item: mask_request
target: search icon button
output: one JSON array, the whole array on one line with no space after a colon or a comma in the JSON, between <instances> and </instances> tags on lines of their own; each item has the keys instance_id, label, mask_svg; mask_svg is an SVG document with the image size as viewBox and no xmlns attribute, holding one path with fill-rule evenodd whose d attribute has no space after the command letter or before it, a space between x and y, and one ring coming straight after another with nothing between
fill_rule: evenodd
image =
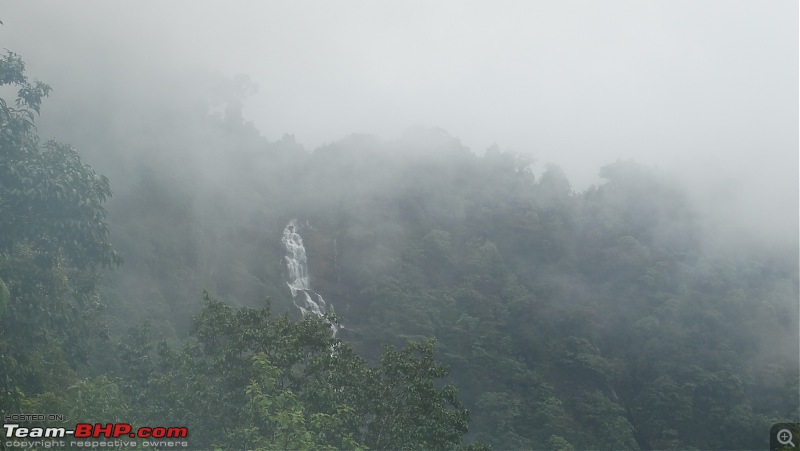
<instances>
[{"instance_id":1,"label":"search icon button","mask_svg":"<svg viewBox=\"0 0 800 451\"><path fill-rule=\"evenodd\" d=\"M782 429L777 432L776 438L779 444L784 445L790 445L795 448L796 446L793 442L793 435L789 429Z\"/></svg>"},{"instance_id":2,"label":"search icon button","mask_svg":"<svg viewBox=\"0 0 800 451\"><path fill-rule=\"evenodd\" d=\"M770 429L770 450L793 449L800 449L799 444L800 446L800 423L775 423Z\"/></svg>"}]
</instances>

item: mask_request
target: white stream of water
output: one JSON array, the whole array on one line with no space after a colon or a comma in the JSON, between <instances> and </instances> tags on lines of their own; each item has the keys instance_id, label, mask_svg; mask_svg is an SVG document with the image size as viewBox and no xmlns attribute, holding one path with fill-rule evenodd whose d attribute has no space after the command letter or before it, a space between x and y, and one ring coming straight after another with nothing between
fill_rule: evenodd
<instances>
[{"instance_id":1,"label":"white stream of water","mask_svg":"<svg viewBox=\"0 0 800 451\"><path fill-rule=\"evenodd\" d=\"M302 312L303 316L311 314L321 317L329 307L321 295L313 291L310 287L306 253L302 238L299 234L296 220L292 219L283 231L282 242L286 251L285 261L288 269L288 285L292 296L294 305ZM338 327L332 324L331 328L334 335L338 332ZM329 309L333 311L332 304Z\"/></svg>"}]
</instances>

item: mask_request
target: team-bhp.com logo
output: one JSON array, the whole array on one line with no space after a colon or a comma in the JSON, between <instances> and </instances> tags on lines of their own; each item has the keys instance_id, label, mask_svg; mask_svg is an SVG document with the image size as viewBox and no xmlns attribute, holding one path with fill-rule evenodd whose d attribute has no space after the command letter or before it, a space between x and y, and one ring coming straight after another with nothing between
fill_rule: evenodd
<instances>
[{"instance_id":1,"label":"team-bhp.com logo","mask_svg":"<svg viewBox=\"0 0 800 451\"><path fill-rule=\"evenodd\" d=\"M187 438L189 429L185 427L141 427L134 430L129 423L114 423L102 424L78 423L72 431L62 427L22 427L18 424L4 424L6 438L62 438L68 436L76 438L118 438L122 437L141 438Z\"/></svg>"},{"instance_id":2,"label":"team-bhp.com logo","mask_svg":"<svg viewBox=\"0 0 800 451\"><path fill-rule=\"evenodd\" d=\"M43 441L48 440L63 440L60 445L74 447L94 447L97 439L135 439L104 446L127 447L136 447L137 443L144 447L149 446L160 447L158 446L183 447L189 446L186 441L174 441L178 439L186 439L188 435L188 427L145 427L133 428L129 423L113 423L101 424L79 423L75 425L74 429L68 429L64 427L24 427L16 423L7 423L3 425L6 440L12 439L26 441L20 446L49 447ZM169 440L170 444L160 444L164 440ZM62 439L82 439L81 441ZM9 446L19 446L8 442Z\"/></svg>"}]
</instances>

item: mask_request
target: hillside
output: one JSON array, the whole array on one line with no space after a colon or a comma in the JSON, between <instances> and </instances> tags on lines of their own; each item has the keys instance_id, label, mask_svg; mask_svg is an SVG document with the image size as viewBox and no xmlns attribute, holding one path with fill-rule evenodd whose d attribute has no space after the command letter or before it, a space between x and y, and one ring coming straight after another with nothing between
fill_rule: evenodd
<instances>
[{"instance_id":1,"label":"hillside","mask_svg":"<svg viewBox=\"0 0 800 451\"><path fill-rule=\"evenodd\" d=\"M108 175L112 198L90 166L78 166L92 182L93 218L109 226L89 234L106 253L106 237L125 263L106 270L117 258L70 240L56 225L73 213L59 213L37 233L18 232L42 218L29 213L39 198L5 181L3 195L23 206L6 217L0 275L11 291L0 340L8 385L2 406L13 411L72 411L86 420L189 425L195 444L294 447L451 448L463 443L505 449L762 448L771 423L798 419L798 257L796 240L781 248L762 246L750 235L709 227L718 223L674 175L627 160L597 168L604 183L576 192L557 165L544 166L493 146L480 156L441 129L414 128L393 141L357 134L308 152L288 134L280 141L267 141L233 106L224 114L210 114L195 99L128 122L109 135L103 123L77 134L46 121L41 129L77 146L98 172ZM342 326L334 340L324 318L301 318L288 289L283 230L294 219L304 240L311 286L332 305ZM4 105L4 168L40 164L17 155L50 155L22 114ZM51 320L25 310L34 298ZM34 189L51 185L32 169ZM75 236L82 236L85 219L77 218Z\"/></svg>"}]
</instances>

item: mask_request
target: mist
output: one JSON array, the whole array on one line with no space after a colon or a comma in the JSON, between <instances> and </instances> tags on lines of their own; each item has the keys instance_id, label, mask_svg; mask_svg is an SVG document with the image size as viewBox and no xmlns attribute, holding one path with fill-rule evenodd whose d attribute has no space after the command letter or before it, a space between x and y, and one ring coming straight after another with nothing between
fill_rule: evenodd
<instances>
[{"instance_id":1,"label":"mist","mask_svg":"<svg viewBox=\"0 0 800 451\"><path fill-rule=\"evenodd\" d=\"M371 134L385 140L397 139L409 126L441 127L478 155L494 144L505 150L533 157L541 172L548 161L560 165L577 191L599 182L598 169L611 161L630 159L679 174L707 206L765 237L796 237L798 209L797 4L785 1L763 5L750 2L675 2L560 2L556 3L504 2L497 4L439 2L369 3L224 4L215 2L128 3L124 2L81 2L69 5L16 2L7 6L1 31L5 46L24 56L32 72L55 87L48 109L85 109L98 98L115 99L112 107L120 117L179 97L174 93L196 83L198 71L230 78L244 73L255 89L238 93L243 115L264 136L275 141L288 132L309 151L353 133Z\"/></svg>"},{"instance_id":2,"label":"mist","mask_svg":"<svg viewBox=\"0 0 800 451\"><path fill-rule=\"evenodd\" d=\"M0 286L11 287L7 321L0 303L0 351L22 362L11 380L28 401L0 397L0 407L36 409L80 380L89 390L114 382L118 418L143 424L184 424L183 410L192 411L193 446L255 448L270 435L272 410L253 410L252 393L284 397L264 375L282 380L304 415L338 415L356 405L353 431L331 426L325 444L347 449L345 437L374 448L438 448L441 437L504 449L577 448L761 449L770 424L798 420L800 167L798 2L692 1L311 2L107 1L9 2L0 14L1 46L22 56L27 75L53 87L34 123L37 136L71 144L91 167L108 178L113 195L105 204L111 245L125 261L119 269L73 270L59 247L50 266L41 266L30 243L0 228ZM425 369L461 393L446 412L472 412L472 424L443 426L423 442L385 442L374 410L395 401L375 394L402 370L382 367L388 348L425 356L428 348L403 348L429 339L451 372ZM94 314L74 324L49 311L40 336L64 362L30 349L25 333L39 333L28 307L43 299L64 299L71 319L84 307ZM219 438L217 416L252 422L253 438ZM328 303L318 309L298 309L298 289ZM72 337L94 320L100 333L87 344ZM295 243L292 274L283 237L289 226ZM29 374L65 374L64 381L26 382ZM276 343L308 343L309 348L273 350ZM397 432L427 419L397 420ZM16 90L3 85L0 92L10 106ZM143 410L129 409L122 400L140 399ZM312 360L278 361L278 353ZM127 374L124 368L141 364L142 372ZM0 207L8 182L0 179ZM318 365L319 375L297 372Z\"/></svg>"}]
</instances>

